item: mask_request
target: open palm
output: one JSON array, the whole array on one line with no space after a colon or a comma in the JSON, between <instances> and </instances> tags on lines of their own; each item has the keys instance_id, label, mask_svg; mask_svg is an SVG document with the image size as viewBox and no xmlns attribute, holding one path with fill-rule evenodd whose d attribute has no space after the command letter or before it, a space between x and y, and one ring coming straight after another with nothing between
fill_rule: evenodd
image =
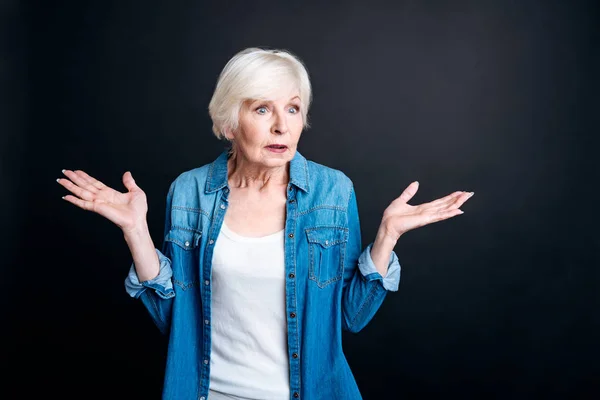
<instances>
[{"instance_id":1,"label":"open palm","mask_svg":"<svg viewBox=\"0 0 600 400\"><path fill-rule=\"evenodd\" d=\"M73 171L69 170L63 170L64 175L70 179L60 178L56 181L70 191L74 195L66 195L64 199L85 210L92 211L101 215L113 222L125 232L130 231L141 226L145 223L148 208L146 195L142 189L137 186L130 172L125 172L122 178L124 184L128 192L122 193L111 188L80 170Z\"/></svg>"},{"instance_id":2,"label":"open palm","mask_svg":"<svg viewBox=\"0 0 600 400\"><path fill-rule=\"evenodd\" d=\"M408 186L399 197L392 201L383 214L382 224L387 228L387 233L397 239L403 234L413 229L432 223L447 219L463 213L459 208L473 195L473 192L456 191L442 198L426 203L414 206L407 203L414 195L418 191L419 183L415 181Z\"/></svg>"}]
</instances>

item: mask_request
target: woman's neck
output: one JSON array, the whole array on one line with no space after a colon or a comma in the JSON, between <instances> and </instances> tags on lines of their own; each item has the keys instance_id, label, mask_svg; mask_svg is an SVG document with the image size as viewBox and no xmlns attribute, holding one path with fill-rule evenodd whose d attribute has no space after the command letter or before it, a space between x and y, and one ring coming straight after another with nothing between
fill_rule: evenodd
<instances>
[{"instance_id":1,"label":"woman's neck","mask_svg":"<svg viewBox=\"0 0 600 400\"><path fill-rule=\"evenodd\" d=\"M228 160L228 184L235 188L249 188L256 189L260 191L268 190L268 189L287 185L289 181L289 163L279 167L267 167L253 163L248 161L238 154L236 157L233 157Z\"/></svg>"}]
</instances>

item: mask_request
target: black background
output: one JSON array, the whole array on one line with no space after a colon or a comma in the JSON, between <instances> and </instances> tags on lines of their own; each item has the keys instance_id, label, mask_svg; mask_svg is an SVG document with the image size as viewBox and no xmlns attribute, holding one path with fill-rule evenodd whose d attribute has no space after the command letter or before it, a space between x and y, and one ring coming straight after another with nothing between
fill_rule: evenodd
<instances>
[{"instance_id":1,"label":"black background","mask_svg":"<svg viewBox=\"0 0 600 400\"><path fill-rule=\"evenodd\" d=\"M55 182L63 168L82 170L123 192L122 174L129 169L148 197L150 230L156 246L161 245L166 193L171 181L181 172L213 161L224 146L212 136L207 108L218 74L232 54L250 45L288 49L305 61L313 83L314 103L309 115L312 128L303 133L298 149L307 158L344 171L356 184L364 247L374 239L383 210L414 179L422 185L410 204L428 202L458 189L476 192L463 208L466 214L408 232L395 247L403 269L399 292L390 293L369 326L357 334L344 333L344 350L365 399L452 398L504 399L600 397L600 355L599 236L596 232L598 168L594 161L598 142L599 7L593 1L341 2L187 1L6 1L1 2L0 126L2 237L2 398L37 397L159 399L167 344L140 303L128 297L122 285L132 259L118 227L61 199L68 192Z\"/></svg>"}]
</instances>

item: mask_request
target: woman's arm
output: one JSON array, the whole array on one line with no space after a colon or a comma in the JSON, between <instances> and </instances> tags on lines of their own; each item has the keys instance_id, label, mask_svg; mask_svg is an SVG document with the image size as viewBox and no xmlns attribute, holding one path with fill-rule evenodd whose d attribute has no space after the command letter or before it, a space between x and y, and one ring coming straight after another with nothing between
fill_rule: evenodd
<instances>
[{"instance_id":1,"label":"woman's arm","mask_svg":"<svg viewBox=\"0 0 600 400\"><path fill-rule=\"evenodd\" d=\"M136 228L129 231L124 232L124 238L129 248L132 255L136 273L139 280L141 282L156 278L159 273L160 262L156 252L155 251L155 247L149 232L148 226L146 221L144 221L142 226Z\"/></svg>"},{"instance_id":2,"label":"woman's arm","mask_svg":"<svg viewBox=\"0 0 600 400\"><path fill-rule=\"evenodd\" d=\"M419 183L415 181L408 186L398 198L394 199L384 212L375 242L362 252L360 228L356 198L353 186L349 198L348 213L349 237L344 268L344 285L342 298L343 318L343 328L356 333L369 322L379 308L388 290L397 291L400 277L400 266L393 249L399 237L410 230L462 214L460 207L475 193L471 192L457 191L434 201L415 206L409 205L408 202L418 190Z\"/></svg>"},{"instance_id":3,"label":"woman's arm","mask_svg":"<svg viewBox=\"0 0 600 400\"><path fill-rule=\"evenodd\" d=\"M163 233L163 241L162 252L155 248L148 230L140 230L125 238L130 248L133 258L133 262L125 282L126 291L132 297L140 299L150 314L155 324L164 335L168 332L170 324L173 299L175 295L171 278L172 274L169 243L164 240L171 227L171 211L174 183L172 183L167 196L165 222Z\"/></svg>"},{"instance_id":4,"label":"woman's arm","mask_svg":"<svg viewBox=\"0 0 600 400\"><path fill-rule=\"evenodd\" d=\"M392 237L387 231L386 227L382 224L377 232L376 239L371 248L370 253L371 258L377 270L382 276L386 276L393 250L399 237L397 238Z\"/></svg>"},{"instance_id":5,"label":"woman's arm","mask_svg":"<svg viewBox=\"0 0 600 400\"><path fill-rule=\"evenodd\" d=\"M391 241L383 235L378 234L378 239L363 250L361 240L361 230L356 197L352 186L347 209L349 235L344 262L344 277L342 299L342 329L357 333L370 321L383 302L388 290L397 291L400 278L400 266ZM375 243L379 246L374 249Z\"/></svg>"}]
</instances>

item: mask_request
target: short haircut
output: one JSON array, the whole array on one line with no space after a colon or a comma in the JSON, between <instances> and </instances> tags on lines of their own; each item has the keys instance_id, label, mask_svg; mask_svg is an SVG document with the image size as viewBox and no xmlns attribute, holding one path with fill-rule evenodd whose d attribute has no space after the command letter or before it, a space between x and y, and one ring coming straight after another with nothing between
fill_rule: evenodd
<instances>
[{"instance_id":1,"label":"short haircut","mask_svg":"<svg viewBox=\"0 0 600 400\"><path fill-rule=\"evenodd\" d=\"M227 62L218 79L217 84L208 108L213 124L213 133L220 139L225 139L224 134L226 130L236 131L239 124L239 112L244 102L248 100L268 99L271 94L278 89L289 87L299 91L301 105L300 110L303 120L303 128L309 128L307 114L312 98L311 86L307 70L300 59L287 50L273 50L257 48L247 48L237 53Z\"/></svg>"}]
</instances>

